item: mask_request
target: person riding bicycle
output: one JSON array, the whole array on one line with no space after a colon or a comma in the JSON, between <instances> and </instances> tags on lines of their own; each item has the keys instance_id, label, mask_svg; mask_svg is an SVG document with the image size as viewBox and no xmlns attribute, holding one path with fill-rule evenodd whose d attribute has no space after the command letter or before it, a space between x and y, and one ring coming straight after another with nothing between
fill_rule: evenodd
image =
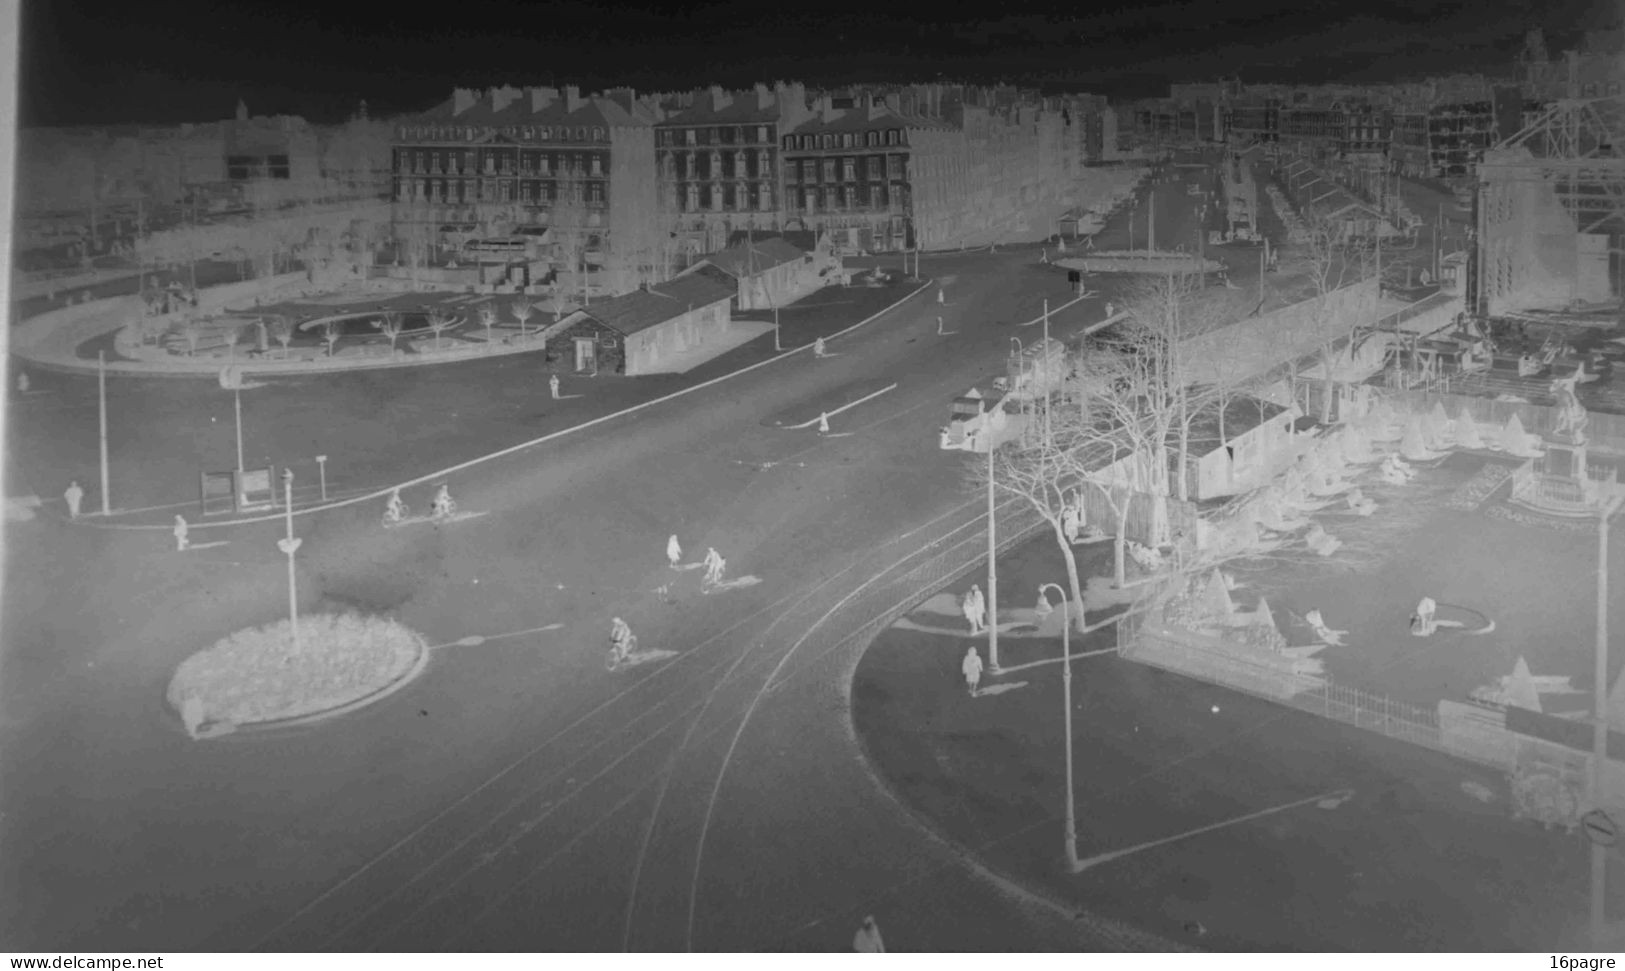
<instances>
[{"instance_id":1,"label":"person riding bicycle","mask_svg":"<svg viewBox=\"0 0 1625 971\"><path fill-rule=\"evenodd\" d=\"M435 497L433 507L435 516L443 518L449 516L454 512L455 506L447 485L442 485Z\"/></svg>"},{"instance_id":2,"label":"person riding bicycle","mask_svg":"<svg viewBox=\"0 0 1625 971\"><path fill-rule=\"evenodd\" d=\"M392 521L398 522L406 516L406 509L398 488L393 490L387 502L386 509L386 518Z\"/></svg>"},{"instance_id":3,"label":"person riding bicycle","mask_svg":"<svg viewBox=\"0 0 1625 971\"><path fill-rule=\"evenodd\" d=\"M613 645L612 653L616 661L623 661L631 652L635 639L628 624L619 617L615 617L612 622L611 640Z\"/></svg>"}]
</instances>

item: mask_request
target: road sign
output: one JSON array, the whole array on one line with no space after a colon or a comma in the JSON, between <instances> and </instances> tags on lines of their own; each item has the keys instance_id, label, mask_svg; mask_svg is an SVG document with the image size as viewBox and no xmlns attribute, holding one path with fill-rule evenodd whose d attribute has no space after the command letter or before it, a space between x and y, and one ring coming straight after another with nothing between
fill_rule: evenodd
<instances>
[{"instance_id":1,"label":"road sign","mask_svg":"<svg viewBox=\"0 0 1625 971\"><path fill-rule=\"evenodd\" d=\"M1615 845L1619 836L1618 826L1608 814L1599 809L1594 809L1584 815L1581 820L1587 837L1596 845L1607 847Z\"/></svg>"}]
</instances>

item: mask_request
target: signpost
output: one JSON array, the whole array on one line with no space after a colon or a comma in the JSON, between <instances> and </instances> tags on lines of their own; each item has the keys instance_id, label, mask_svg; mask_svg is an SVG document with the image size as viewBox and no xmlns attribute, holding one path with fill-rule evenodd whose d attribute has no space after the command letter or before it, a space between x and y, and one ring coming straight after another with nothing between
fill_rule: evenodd
<instances>
[{"instance_id":1,"label":"signpost","mask_svg":"<svg viewBox=\"0 0 1625 971\"><path fill-rule=\"evenodd\" d=\"M234 493L237 512L250 512L274 508L276 504L276 495L271 467L258 469L240 470L234 473Z\"/></svg>"},{"instance_id":2,"label":"signpost","mask_svg":"<svg viewBox=\"0 0 1625 971\"><path fill-rule=\"evenodd\" d=\"M201 471L200 476L200 501L201 511L204 516L224 514L232 512L236 508L235 491L235 472L213 472Z\"/></svg>"}]
</instances>

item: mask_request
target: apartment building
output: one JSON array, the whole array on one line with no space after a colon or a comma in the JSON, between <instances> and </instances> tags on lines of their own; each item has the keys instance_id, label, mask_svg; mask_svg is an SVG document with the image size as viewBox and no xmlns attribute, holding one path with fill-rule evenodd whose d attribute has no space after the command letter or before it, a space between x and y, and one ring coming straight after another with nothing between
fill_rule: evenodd
<instances>
[{"instance_id":1,"label":"apartment building","mask_svg":"<svg viewBox=\"0 0 1625 971\"><path fill-rule=\"evenodd\" d=\"M936 188L949 165L963 164L963 153L952 149L964 136L943 121L902 113L898 108L869 96L861 106L836 110L831 94L820 97L817 114L781 137L787 228L828 233L838 250L896 251L916 246L915 180Z\"/></svg>"},{"instance_id":2,"label":"apartment building","mask_svg":"<svg viewBox=\"0 0 1625 971\"><path fill-rule=\"evenodd\" d=\"M577 87L520 89L509 86L482 93L458 88L446 102L396 125L393 197L396 234L411 261L439 260L450 247L473 253L508 251L507 245L482 246L482 241L528 240L523 283L530 283L538 257L554 276L579 276L582 286L621 292L670 273L670 234L659 212L654 131L658 111L625 89L611 95L583 96Z\"/></svg>"},{"instance_id":3,"label":"apartment building","mask_svg":"<svg viewBox=\"0 0 1625 971\"><path fill-rule=\"evenodd\" d=\"M751 92L733 93L714 87L699 94L691 104L668 115L655 125L660 207L679 243L684 264L697 255L722 249L736 231L778 231L783 229L784 172L780 160L780 135L811 119L803 86L778 83L773 89L759 83Z\"/></svg>"}]
</instances>

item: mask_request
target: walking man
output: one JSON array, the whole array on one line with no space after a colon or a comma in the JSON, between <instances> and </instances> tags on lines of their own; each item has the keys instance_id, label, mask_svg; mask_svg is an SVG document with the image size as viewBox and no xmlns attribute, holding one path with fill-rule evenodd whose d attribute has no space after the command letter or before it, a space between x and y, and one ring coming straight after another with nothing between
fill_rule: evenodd
<instances>
[{"instance_id":1,"label":"walking man","mask_svg":"<svg viewBox=\"0 0 1625 971\"><path fill-rule=\"evenodd\" d=\"M678 569L680 564L682 552L677 536L673 533L668 540L666 551L670 564L671 568Z\"/></svg>"},{"instance_id":2,"label":"walking man","mask_svg":"<svg viewBox=\"0 0 1625 971\"><path fill-rule=\"evenodd\" d=\"M1114 315L1114 304L1108 301L1105 305L1105 314L1108 319Z\"/></svg>"},{"instance_id":3,"label":"walking man","mask_svg":"<svg viewBox=\"0 0 1625 971\"><path fill-rule=\"evenodd\" d=\"M551 396L554 400L558 400L560 397L559 391L560 387L560 380L557 374L552 374L549 379L549 384Z\"/></svg>"},{"instance_id":4,"label":"walking man","mask_svg":"<svg viewBox=\"0 0 1625 971\"><path fill-rule=\"evenodd\" d=\"M830 431L827 412L821 412L818 424L818 430L820 434L828 434Z\"/></svg>"},{"instance_id":5,"label":"walking man","mask_svg":"<svg viewBox=\"0 0 1625 971\"><path fill-rule=\"evenodd\" d=\"M938 305L945 305L945 296L943 288L939 287L937 298Z\"/></svg>"},{"instance_id":6,"label":"walking man","mask_svg":"<svg viewBox=\"0 0 1625 971\"><path fill-rule=\"evenodd\" d=\"M974 645L968 648L962 663L962 672L966 681L969 692L972 697L977 696L980 678L983 672L983 663Z\"/></svg>"},{"instance_id":7,"label":"walking man","mask_svg":"<svg viewBox=\"0 0 1625 971\"><path fill-rule=\"evenodd\" d=\"M853 948L855 952L866 953L885 953L885 948L878 927L873 916L866 916L855 936L853 942Z\"/></svg>"},{"instance_id":8,"label":"walking man","mask_svg":"<svg viewBox=\"0 0 1625 971\"><path fill-rule=\"evenodd\" d=\"M971 627L971 633L974 635L982 633L984 626L984 609L981 592L978 585L973 585L971 589L966 593L962 601L962 612Z\"/></svg>"},{"instance_id":9,"label":"walking man","mask_svg":"<svg viewBox=\"0 0 1625 971\"><path fill-rule=\"evenodd\" d=\"M177 545L177 551L186 551L189 547L189 527L183 516L177 514L172 532Z\"/></svg>"},{"instance_id":10,"label":"walking man","mask_svg":"<svg viewBox=\"0 0 1625 971\"><path fill-rule=\"evenodd\" d=\"M706 567L705 582L712 585L719 585L722 581L726 561L720 555L713 547L708 549L704 562Z\"/></svg>"},{"instance_id":11,"label":"walking man","mask_svg":"<svg viewBox=\"0 0 1625 971\"><path fill-rule=\"evenodd\" d=\"M64 494L70 515L70 519L77 519L80 514L84 491L76 481L71 481Z\"/></svg>"}]
</instances>

